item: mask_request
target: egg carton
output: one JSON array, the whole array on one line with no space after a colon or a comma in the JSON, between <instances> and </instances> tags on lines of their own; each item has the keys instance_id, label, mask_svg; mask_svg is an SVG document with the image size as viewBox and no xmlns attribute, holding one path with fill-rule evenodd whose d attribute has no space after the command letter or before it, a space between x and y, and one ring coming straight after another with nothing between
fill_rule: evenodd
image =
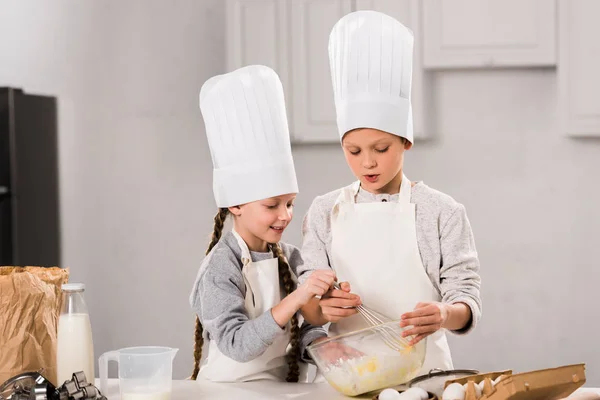
<instances>
[{"instance_id":1,"label":"egg carton","mask_svg":"<svg viewBox=\"0 0 600 400\"><path fill-rule=\"evenodd\" d=\"M585 364L575 364L558 367L514 374L509 370L479 374L448 380L445 383L444 389L455 383L465 387L464 400L557 400L566 398L585 383Z\"/></svg>"},{"instance_id":2,"label":"egg carton","mask_svg":"<svg viewBox=\"0 0 600 400\"><path fill-rule=\"evenodd\" d=\"M507 370L477 374L445 381L444 390L453 383L461 386L461 395L460 400L560 400L565 399L586 382L585 369L585 364L573 364L559 367L532 371L513 375L512 370ZM443 400L432 393L428 392L430 400ZM373 400L379 400L379 396L373 396ZM400 395L403 390L399 390Z\"/></svg>"}]
</instances>

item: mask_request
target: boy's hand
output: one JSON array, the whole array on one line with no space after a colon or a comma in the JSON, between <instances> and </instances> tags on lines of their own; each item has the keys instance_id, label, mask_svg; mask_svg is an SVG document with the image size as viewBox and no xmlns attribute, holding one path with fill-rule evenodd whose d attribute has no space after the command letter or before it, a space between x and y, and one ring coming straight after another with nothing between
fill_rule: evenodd
<instances>
[{"instance_id":1,"label":"boy's hand","mask_svg":"<svg viewBox=\"0 0 600 400\"><path fill-rule=\"evenodd\" d=\"M342 282L340 286L342 290L332 288L327 293L323 295L319 303L323 315L328 322L337 322L341 319L358 313L355 307L361 304L359 296L350 293L351 288L349 282Z\"/></svg>"},{"instance_id":2,"label":"boy's hand","mask_svg":"<svg viewBox=\"0 0 600 400\"><path fill-rule=\"evenodd\" d=\"M410 345L414 345L426 337L434 333L445 326L449 314L448 305L440 302L419 302L416 306L414 310L406 313L401 316L401 320L400 327L412 326L412 328L405 330L402 334L403 337L412 336L416 336L411 340Z\"/></svg>"}]
</instances>

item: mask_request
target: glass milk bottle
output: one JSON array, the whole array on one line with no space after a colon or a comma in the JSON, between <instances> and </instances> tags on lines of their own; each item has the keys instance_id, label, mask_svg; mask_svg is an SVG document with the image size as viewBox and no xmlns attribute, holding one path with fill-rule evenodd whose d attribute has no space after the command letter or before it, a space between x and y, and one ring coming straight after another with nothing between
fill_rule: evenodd
<instances>
[{"instance_id":1,"label":"glass milk bottle","mask_svg":"<svg viewBox=\"0 0 600 400\"><path fill-rule=\"evenodd\" d=\"M88 382L94 383L94 359L92 333L90 320L84 297L85 285L81 283L71 283L62 285L62 307L58 324L57 351L57 376L59 385L72 378L72 374L80 371L84 372Z\"/></svg>"}]
</instances>

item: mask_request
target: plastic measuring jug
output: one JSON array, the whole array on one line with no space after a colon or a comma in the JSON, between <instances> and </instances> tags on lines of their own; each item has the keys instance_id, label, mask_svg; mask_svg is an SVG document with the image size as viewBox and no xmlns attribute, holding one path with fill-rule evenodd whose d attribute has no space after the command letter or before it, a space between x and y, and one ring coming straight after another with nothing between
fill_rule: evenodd
<instances>
[{"instance_id":1,"label":"plastic measuring jug","mask_svg":"<svg viewBox=\"0 0 600 400\"><path fill-rule=\"evenodd\" d=\"M107 393L108 385L108 361L114 361L118 362L118 371L121 400L167 400L171 399L172 383L172 363L178 349L163 347L143 346L145 347L131 347L105 353L99 357L100 383L100 389L105 396L109 397Z\"/></svg>"}]
</instances>

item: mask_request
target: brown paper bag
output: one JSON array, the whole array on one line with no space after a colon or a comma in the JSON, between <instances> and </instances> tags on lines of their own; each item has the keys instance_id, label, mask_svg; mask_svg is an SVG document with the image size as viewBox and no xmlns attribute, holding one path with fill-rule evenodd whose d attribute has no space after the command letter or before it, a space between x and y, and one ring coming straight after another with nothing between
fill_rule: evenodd
<instances>
[{"instance_id":1,"label":"brown paper bag","mask_svg":"<svg viewBox=\"0 0 600 400\"><path fill-rule=\"evenodd\" d=\"M27 267L0 267L0 384L20 373L44 369L43 375L56 386L57 375L56 356L58 320L61 304L61 286L68 281L69 271L61 268Z\"/></svg>"}]
</instances>

